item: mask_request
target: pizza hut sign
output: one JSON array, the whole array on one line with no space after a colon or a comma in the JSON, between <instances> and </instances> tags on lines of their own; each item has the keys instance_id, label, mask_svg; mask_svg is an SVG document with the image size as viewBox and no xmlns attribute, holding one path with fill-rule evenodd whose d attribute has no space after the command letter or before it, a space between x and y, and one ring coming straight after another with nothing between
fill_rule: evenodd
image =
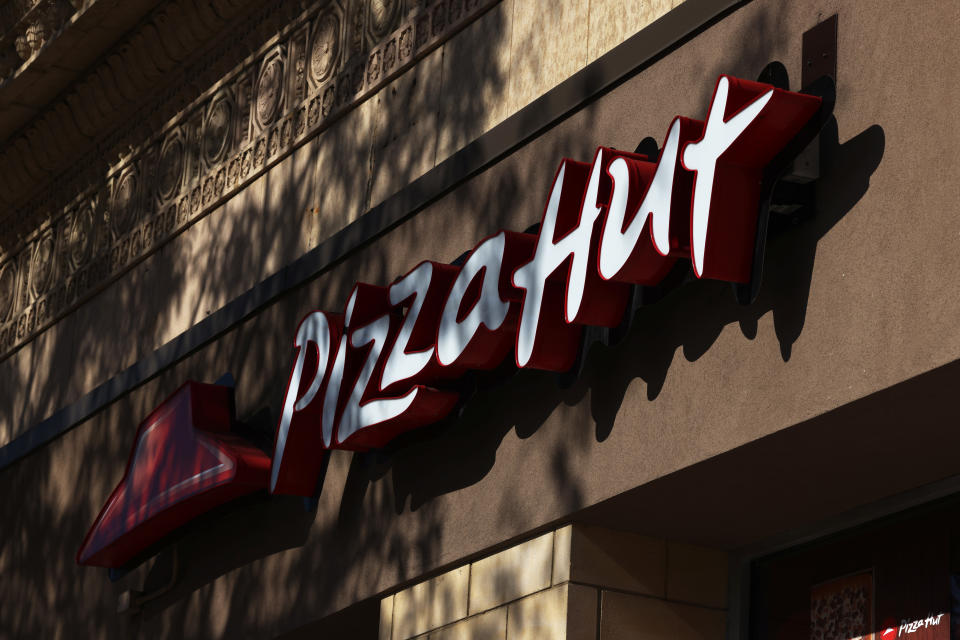
<instances>
[{"instance_id":1,"label":"pizza hut sign","mask_svg":"<svg viewBox=\"0 0 960 640\"><path fill-rule=\"evenodd\" d=\"M691 260L695 276L744 283L751 277L762 174L766 165L820 108L821 98L778 89L761 83L720 76L705 122L677 116L670 125L658 160L601 146L590 164L563 159L554 178L538 234L502 231L479 242L461 266L424 261L388 287L357 283L341 313L314 311L301 320L294 342L298 353L286 389L271 468L270 491L311 496L320 470L320 449L338 448L362 451L382 446L399 433L445 418L459 398L442 383L469 370L490 370L511 356L519 367L562 372L574 365L583 325L617 327L626 311L630 284L656 285L679 259Z\"/></svg>"},{"instance_id":2,"label":"pizza hut sign","mask_svg":"<svg viewBox=\"0 0 960 640\"><path fill-rule=\"evenodd\" d=\"M575 362L584 325L617 327L626 311L631 284L657 285L678 260L690 260L696 277L750 283L764 170L820 110L822 98L722 75L717 83L705 122L679 116L670 123L658 160L601 146L589 164L564 158L557 169L537 234L503 231L479 241L460 266L425 260L388 287L357 283L341 312L313 311L300 321L294 340L296 355L285 393L272 458L237 441L228 428L233 415L206 405L227 402L212 386L188 383L156 410L140 427L125 475L88 534L77 562L119 567L171 529L238 494L269 486L269 492L310 496L315 492L325 449L369 450L383 445L399 434L446 417L460 399L447 383L470 370L492 370L510 356L518 367L566 372ZM170 440L178 438L183 452L199 451L184 465L185 453L171 454Z\"/></svg>"}]
</instances>

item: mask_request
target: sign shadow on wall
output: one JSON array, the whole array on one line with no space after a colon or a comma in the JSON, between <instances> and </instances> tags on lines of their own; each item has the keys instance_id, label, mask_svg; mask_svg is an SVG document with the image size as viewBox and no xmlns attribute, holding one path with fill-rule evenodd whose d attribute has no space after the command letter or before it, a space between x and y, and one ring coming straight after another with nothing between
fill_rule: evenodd
<instances>
[{"instance_id":1,"label":"sign shadow on wall","mask_svg":"<svg viewBox=\"0 0 960 640\"><path fill-rule=\"evenodd\" d=\"M341 517L362 509L363 486L391 473L397 513L403 512L408 497L413 511L437 496L477 483L492 468L500 442L514 428L521 439L532 436L560 404L578 405L588 393L597 442L608 439L628 388L637 377L646 383L648 401L655 402L662 391L678 347L690 363L707 353L727 325L737 322L744 336L751 340L757 336L759 318L771 312L782 359L788 361L804 326L818 242L866 195L871 177L881 162L885 146L884 129L876 124L843 143L839 143L838 124L832 116L821 133L821 175L816 186L816 210L812 216L771 222L762 287L756 301L747 307L737 303L727 282L692 279L687 270L672 273L660 287L642 291L637 297L657 304L640 306L634 313L625 332L595 330L586 333L577 376L514 369L509 363L495 372L472 377L473 390L456 416L402 436L381 450L354 456L341 509ZM556 462L558 480L562 480L564 463ZM570 495L571 507L580 506L576 495Z\"/></svg>"}]
</instances>

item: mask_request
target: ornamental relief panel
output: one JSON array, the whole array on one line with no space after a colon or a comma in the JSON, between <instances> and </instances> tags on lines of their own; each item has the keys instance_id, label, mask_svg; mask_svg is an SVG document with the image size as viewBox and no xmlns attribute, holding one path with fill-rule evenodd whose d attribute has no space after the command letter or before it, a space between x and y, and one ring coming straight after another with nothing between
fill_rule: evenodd
<instances>
[{"instance_id":1,"label":"ornamental relief panel","mask_svg":"<svg viewBox=\"0 0 960 640\"><path fill-rule=\"evenodd\" d=\"M311 83L314 88L330 79L338 62L343 35L342 28L342 14L338 6L334 5L320 14L313 29L310 47L309 66Z\"/></svg>"},{"instance_id":2,"label":"ornamental relief panel","mask_svg":"<svg viewBox=\"0 0 960 640\"><path fill-rule=\"evenodd\" d=\"M347 32L345 44L348 60L358 55L362 54L365 42L365 21L367 13L364 0L362 0L348 3L347 8Z\"/></svg>"},{"instance_id":3,"label":"ornamental relief panel","mask_svg":"<svg viewBox=\"0 0 960 640\"><path fill-rule=\"evenodd\" d=\"M185 135L187 142L185 153L185 162L187 175L186 179L189 184L200 177L204 169L202 161L203 130L204 108L200 107L192 110L184 126Z\"/></svg>"},{"instance_id":4,"label":"ornamental relief panel","mask_svg":"<svg viewBox=\"0 0 960 640\"><path fill-rule=\"evenodd\" d=\"M307 96L307 81L308 27L302 27L292 36L288 45L288 51L289 61L287 65L288 71L288 79L287 102L292 105L298 104Z\"/></svg>"},{"instance_id":5,"label":"ornamental relief panel","mask_svg":"<svg viewBox=\"0 0 960 640\"><path fill-rule=\"evenodd\" d=\"M369 0L368 7L368 26L369 34L374 41L378 41L384 38L395 26L400 13L400 0Z\"/></svg>"},{"instance_id":6,"label":"ornamental relief panel","mask_svg":"<svg viewBox=\"0 0 960 640\"><path fill-rule=\"evenodd\" d=\"M30 289L33 299L41 298L47 291L55 272L55 263L56 253L55 238L53 230L49 230L33 244L30 272Z\"/></svg>"},{"instance_id":7,"label":"ornamental relief panel","mask_svg":"<svg viewBox=\"0 0 960 640\"><path fill-rule=\"evenodd\" d=\"M0 360L158 248L199 216L205 215L346 112L358 105L499 0L340 0L313 7L281 32L281 39L224 76L210 82L220 88L183 107L180 116L155 133L97 184L93 172L79 168L77 181L65 188L77 195L44 232L36 232L15 252L16 258L0 255Z\"/></svg>"},{"instance_id":8,"label":"ornamental relief panel","mask_svg":"<svg viewBox=\"0 0 960 640\"><path fill-rule=\"evenodd\" d=\"M202 154L204 162L208 168L219 164L226 156L232 142L234 105L232 98L225 90L213 98L208 107L203 127L202 146Z\"/></svg>"},{"instance_id":9,"label":"ornamental relief panel","mask_svg":"<svg viewBox=\"0 0 960 640\"><path fill-rule=\"evenodd\" d=\"M234 119L234 149L242 147L249 142L251 133L251 108L253 97L253 75L248 71L239 74L236 80L232 83L233 95L235 100L236 112Z\"/></svg>"},{"instance_id":10,"label":"ornamental relief panel","mask_svg":"<svg viewBox=\"0 0 960 640\"><path fill-rule=\"evenodd\" d=\"M183 177L184 169L185 142L180 128L175 128L168 133L162 145L160 155L157 177L157 194L159 202L163 203L167 201L179 192Z\"/></svg>"},{"instance_id":11,"label":"ornamental relief panel","mask_svg":"<svg viewBox=\"0 0 960 640\"><path fill-rule=\"evenodd\" d=\"M28 309L33 300L29 285L30 279L30 268L32 260L33 250L33 245L25 247L16 257L17 265L17 271L20 277L20 282L17 287L19 300L14 303L21 310Z\"/></svg>"},{"instance_id":12,"label":"ornamental relief panel","mask_svg":"<svg viewBox=\"0 0 960 640\"><path fill-rule=\"evenodd\" d=\"M111 227L117 237L128 232L134 225L139 217L140 193L141 182L139 177L139 173L136 166L129 166L114 183L113 195L111 204L110 215Z\"/></svg>"},{"instance_id":13,"label":"ornamental relief panel","mask_svg":"<svg viewBox=\"0 0 960 640\"><path fill-rule=\"evenodd\" d=\"M95 235L94 212L92 203L85 202L71 212L66 218L63 225L64 233L64 242L61 247L62 254L65 258L69 269L74 270L84 265L91 256L95 244L94 239Z\"/></svg>"},{"instance_id":14,"label":"ornamental relief panel","mask_svg":"<svg viewBox=\"0 0 960 640\"><path fill-rule=\"evenodd\" d=\"M277 47L265 57L260 67L255 95L254 108L257 124L261 130L268 128L274 121L281 110L283 99L284 56L281 48Z\"/></svg>"},{"instance_id":15,"label":"ornamental relief panel","mask_svg":"<svg viewBox=\"0 0 960 640\"><path fill-rule=\"evenodd\" d=\"M0 325L11 319L14 314L18 282L16 264L13 260L0 264Z\"/></svg>"}]
</instances>

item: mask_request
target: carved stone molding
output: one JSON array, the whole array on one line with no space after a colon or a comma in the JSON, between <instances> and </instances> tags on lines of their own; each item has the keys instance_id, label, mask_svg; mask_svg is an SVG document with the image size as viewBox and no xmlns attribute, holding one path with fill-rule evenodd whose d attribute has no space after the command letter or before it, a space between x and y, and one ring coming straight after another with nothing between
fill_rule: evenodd
<instances>
[{"instance_id":1,"label":"carved stone molding","mask_svg":"<svg viewBox=\"0 0 960 640\"><path fill-rule=\"evenodd\" d=\"M7 356L139 262L195 220L209 212L349 110L361 103L499 0L437 0L403 17L399 7L384 1L378 18L395 20L396 28L371 47L364 43L369 26L361 30L361 55L345 56L353 45L348 18L366 3L327 2L304 13L258 53L222 77L205 79L206 85L218 87L182 109L181 114L159 131L149 131L141 144L111 171L107 179L98 181L94 172L80 170L67 188L77 196L51 216L51 222L27 237L18 249L0 257L0 360ZM370 18L373 8L363 14Z\"/></svg>"},{"instance_id":2,"label":"carved stone molding","mask_svg":"<svg viewBox=\"0 0 960 640\"><path fill-rule=\"evenodd\" d=\"M131 109L150 100L163 79L176 71L211 38L255 0L167 0L124 40L105 53L100 61L79 77L65 92L50 103L0 147L0 206L7 210L0 214L0 227L9 228L32 216L31 195L77 161L78 149L88 149L126 118ZM48 19L43 26L22 34L20 48L32 55L41 48L55 28ZM66 0L42 0L37 6L50 6L44 15L56 15L61 24L74 9ZM0 72L11 60L0 39ZM65 72L55 64L36 73L54 76ZM0 92L0 103L9 110L17 99ZM143 122L146 137L163 122ZM106 11L98 3L88 2L87 14ZM41 40L40 46L29 44ZM66 43L68 49L78 45ZM11 133L3 130L0 137Z\"/></svg>"},{"instance_id":3,"label":"carved stone molding","mask_svg":"<svg viewBox=\"0 0 960 640\"><path fill-rule=\"evenodd\" d=\"M50 41L54 34L63 28L65 24L78 7L80 1L54 0L9 0L0 6L0 82L6 79L15 71L26 63Z\"/></svg>"}]
</instances>

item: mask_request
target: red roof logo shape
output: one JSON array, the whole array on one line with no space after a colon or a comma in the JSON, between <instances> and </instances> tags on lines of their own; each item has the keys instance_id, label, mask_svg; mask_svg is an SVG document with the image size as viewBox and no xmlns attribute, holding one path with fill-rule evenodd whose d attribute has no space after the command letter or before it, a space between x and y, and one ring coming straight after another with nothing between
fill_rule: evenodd
<instances>
[{"instance_id":1,"label":"red roof logo shape","mask_svg":"<svg viewBox=\"0 0 960 640\"><path fill-rule=\"evenodd\" d=\"M139 426L124 476L111 494L81 545L76 558L79 564L118 568L127 564L140 553L198 515L235 498L268 487L270 458L262 451L230 431L233 421L232 389L224 386L204 384L190 381L183 385L153 411Z\"/></svg>"}]
</instances>

